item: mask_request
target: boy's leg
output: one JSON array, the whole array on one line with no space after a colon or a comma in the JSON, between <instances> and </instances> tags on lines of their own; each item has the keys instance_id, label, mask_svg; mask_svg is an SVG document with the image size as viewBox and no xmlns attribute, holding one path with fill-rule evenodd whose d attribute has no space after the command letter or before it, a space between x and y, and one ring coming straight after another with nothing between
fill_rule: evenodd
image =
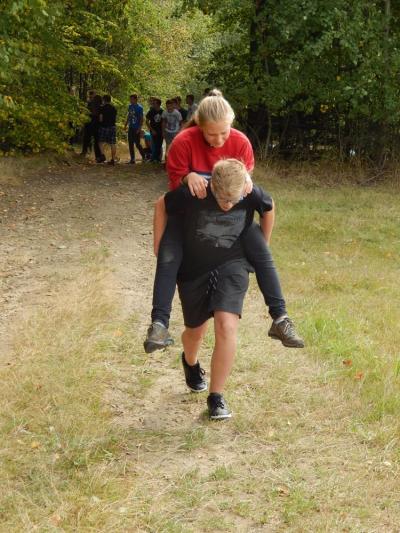
<instances>
[{"instance_id":1,"label":"boy's leg","mask_svg":"<svg viewBox=\"0 0 400 533\"><path fill-rule=\"evenodd\" d=\"M135 162L134 140L134 132L133 128L128 128L128 142L130 157L130 161L131 163Z\"/></svg>"},{"instance_id":2,"label":"boy's leg","mask_svg":"<svg viewBox=\"0 0 400 533\"><path fill-rule=\"evenodd\" d=\"M134 133L134 142L143 160L145 159L145 153L140 141L141 140L140 135L140 130L136 130Z\"/></svg>"},{"instance_id":3,"label":"boy's leg","mask_svg":"<svg viewBox=\"0 0 400 533\"><path fill-rule=\"evenodd\" d=\"M278 274L273 261L272 255L259 225L253 223L243 235L242 240L246 257L254 268L258 284L270 313L273 323L269 332L269 336L280 340L284 346L301 348L304 347L304 341L298 336L293 323L287 315L286 306L283 296L279 279Z\"/></svg>"},{"instance_id":4,"label":"boy's leg","mask_svg":"<svg viewBox=\"0 0 400 533\"><path fill-rule=\"evenodd\" d=\"M185 375L186 386L193 392L204 392L207 388L207 382L205 378L205 372L201 367L199 362L197 356L202 340L207 329L207 321L200 326L195 328L186 327L182 335L182 340L184 351L182 354L182 363Z\"/></svg>"},{"instance_id":5,"label":"boy's leg","mask_svg":"<svg viewBox=\"0 0 400 533\"><path fill-rule=\"evenodd\" d=\"M186 363L191 366L195 365L197 362L197 358L200 347L204 336L207 330L208 322L204 322L201 326L194 328L185 327L181 337L185 356Z\"/></svg>"},{"instance_id":6,"label":"boy's leg","mask_svg":"<svg viewBox=\"0 0 400 533\"><path fill-rule=\"evenodd\" d=\"M115 162L116 158L117 148L116 144L111 144L111 154L112 160L114 160Z\"/></svg>"},{"instance_id":7,"label":"boy's leg","mask_svg":"<svg viewBox=\"0 0 400 533\"><path fill-rule=\"evenodd\" d=\"M215 345L211 362L211 377L210 392L207 401L210 420L221 420L228 419L233 415L227 405L223 395L224 386L232 368L236 350L237 342L237 331L239 315L224 311L215 311L214 316L215 340Z\"/></svg>"},{"instance_id":8,"label":"boy's leg","mask_svg":"<svg viewBox=\"0 0 400 533\"><path fill-rule=\"evenodd\" d=\"M214 316L215 342L214 350L212 355L211 364L211 374L210 393L222 393L224 389L225 383L229 375L232 368L237 346L237 332L239 316L235 314L223 311L215 311Z\"/></svg>"},{"instance_id":9,"label":"boy's leg","mask_svg":"<svg viewBox=\"0 0 400 533\"><path fill-rule=\"evenodd\" d=\"M95 157L97 162L101 162L103 158L102 155L100 148L99 141L99 125L94 123L93 128L94 147Z\"/></svg>"},{"instance_id":10,"label":"boy's leg","mask_svg":"<svg viewBox=\"0 0 400 533\"><path fill-rule=\"evenodd\" d=\"M83 129L83 138L82 149L81 154L85 156L88 151L90 146L91 138L91 123L85 123Z\"/></svg>"},{"instance_id":11,"label":"boy's leg","mask_svg":"<svg viewBox=\"0 0 400 533\"><path fill-rule=\"evenodd\" d=\"M105 143L103 142L99 142L99 145L100 151L102 155L102 159L105 161L106 157L105 156Z\"/></svg>"},{"instance_id":12,"label":"boy's leg","mask_svg":"<svg viewBox=\"0 0 400 533\"><path fill-rule=\"evenodd\" d=\"M156 159L160 162L162 161L162 156L163 156L162 152L163 142L163 137L161 136L159 137L158 137L156 141L157 143L156 153L157 155Z\"/></svg>"}]
</instances>

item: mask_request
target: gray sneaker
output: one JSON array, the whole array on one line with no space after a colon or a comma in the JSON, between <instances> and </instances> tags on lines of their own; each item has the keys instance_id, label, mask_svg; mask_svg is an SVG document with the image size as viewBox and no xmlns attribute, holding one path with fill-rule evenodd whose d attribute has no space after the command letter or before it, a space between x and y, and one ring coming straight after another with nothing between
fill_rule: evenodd
<instances>
[{"instance_id":1,"label":"gray sneaker","mask_svg":"<svg viewBox=\"0 0 400 533\"><path fill-rule=\"evenodd\" d=\"M169 333L168 329L164 325L159 322L153 322L148 329L146 338L144 342L144 348L146 353L151 353L157 350L165 348L173 344L174 342Z\"/></svg>"},{"instance_id":2,"label":"gray sneaker","mask_svg":"<svg viewBox=\"0 0 400 533\"><path fill-rule=\"evenodd\" d=\"M304 348L304 342L302 338L296 332L294 324L289 317L285 317L280 321L278 323L274 320L269 331L268 332L268 336L274 339L280 340L285 347L300 348Z\"/></svg>"}]
</instances>

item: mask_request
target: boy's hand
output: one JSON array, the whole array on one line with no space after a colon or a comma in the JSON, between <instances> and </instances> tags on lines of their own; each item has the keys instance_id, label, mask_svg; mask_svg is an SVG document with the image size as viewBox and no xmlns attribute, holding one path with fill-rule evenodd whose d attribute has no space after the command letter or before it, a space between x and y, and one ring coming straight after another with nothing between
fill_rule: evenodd
<instances>
[{"instance_id":1,"label":"boy's hand","mask_svg":"<svg viewBox=\"0 0 400 533\"><path fill-rule=\"evenodd\" d=\"M186 181L192 196L196 196L200 199L204 199L207 195L207 191L208 181L202 176L194 172L190 172L186 177Z\"/></svg>"},{"instance_id":2,"label":"boy's hand","mask_svg":"<svg viewBox=\"0 0 400 533\"><path fill-rule=\"evenodd\" d=\"M247 176L245 184L243 196L246 196L252 192L253 186L253 182L249 174Z\"/></svg>"}]
</instances>

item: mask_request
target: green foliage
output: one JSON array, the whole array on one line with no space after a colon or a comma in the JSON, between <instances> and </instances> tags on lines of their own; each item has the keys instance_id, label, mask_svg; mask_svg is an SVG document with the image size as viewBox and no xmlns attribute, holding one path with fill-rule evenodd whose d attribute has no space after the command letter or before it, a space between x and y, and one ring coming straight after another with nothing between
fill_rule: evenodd
<instances>
[{"instance_id":1,"label":"green foliage","mask_svg":"<svg viewBox=\"0 0 400 533\"><path fill-rule=\"evenodd\" d=\"M320 144L337 146L345 155L353 151L376 158L393 149L393 135L397 133L400 121L399 90L400 56L399 9L387 0L383 2L350 2L346 0L325 1L319 0L293 2L286 0L279 2L241 2L225 0L217 4L201 0L198 5L207 12L212 11L219 25L221 36L214 60L214 66L209 75L210 82L223 88L249 129L275 146L309 146Z\"/></svg>"},{"instance_id":2,"label":"green foliage","mask_svg":"<svg viewBox=\"0 0 400 533\"><path fill-rule=\"evenodd\" d=\"M202 83L201 71L205 69L213 48L213 38L205 39L211 32L209 18L199 10L178 14L177 0L160 0L153 2L149 0L70 0L62 2L58 0L5 0L0 6L0 148L3 153L12 153L16 149L35 151L46 149L65 150L74 127L81 125L86 119L86 93L89 88L111 93L116 102L126 101L130 92L136 91L145 96L156 93L162 97L174 95L179 91L194 90ZM68 85L77 87L77 95L69 94Z\"/></svg>"}]
</instances>

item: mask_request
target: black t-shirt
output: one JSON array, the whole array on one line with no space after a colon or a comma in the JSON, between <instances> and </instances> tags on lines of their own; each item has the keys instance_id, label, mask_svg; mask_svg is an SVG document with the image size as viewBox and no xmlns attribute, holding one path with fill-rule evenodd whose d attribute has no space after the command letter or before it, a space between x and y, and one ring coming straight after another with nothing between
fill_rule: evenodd
<instances>
[{"instance_id":1,"label":"black t-shirt","mask_svg":"<svg viewBox=\"0 0 400 533\"><path fill-rule=\"evenodd\" d=\"M183 122L185 122L187 118L188 110L184 108L179 108L178 110L180 113L182 117Z\"/></svg>"},{"instance_id":2,"label":"black t-shirt","mask_svg":"<svg viewBox=\"0 0 400 533\"><path fill-rule=\"evenodd\" d=\"M146 115L146 117L150 124L150 129L155 130L157 134L161 135L162 133L162 117L163 109L161 108L158 110L153 109L155 108L151 108Z\"/></svg>"},{"instance_id":3,"label":"black t-shirt","mask_svg":"<svg viewBox=\"0 0 400 533\"><path fill-rule=\"evenodd\" d=\"M199 276L214 269L223 264L231 261L244 258L240 237L244 230L251 225L256 210L262 217L264 212L272 210L273 205L271 196L255 184L252 192L227 212L221 210L209 187L207 191L207 197L202 200L192 196L187 186L182 186L175 190L168 192L165 196L165 207L168 215L183 215L184 233L183 259L178 279L185 280L194 279Z\"/></svg>"},{"instance_id":4,"label":"black t-shirt","mask_svg":"<svg viewBox=\"0 0 400 533\"><path fill-rule=\"evenodd\" d=\"M100 122L100 126L103 127L110 127L115 126L116 122L117 111L115 107L111 104L107 103L102 106L100 110L100 114L102 115L102 122Z\"/></svg>"}]
</instances>

